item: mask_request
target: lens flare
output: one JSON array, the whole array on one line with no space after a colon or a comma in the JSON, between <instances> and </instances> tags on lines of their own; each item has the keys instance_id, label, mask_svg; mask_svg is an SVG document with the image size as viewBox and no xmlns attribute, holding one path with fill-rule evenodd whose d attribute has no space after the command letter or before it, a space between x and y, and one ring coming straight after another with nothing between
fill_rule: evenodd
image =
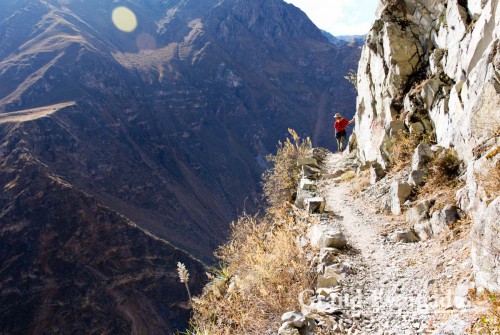
<instances>
[{"instance_id":1,"label":"lens flare","mask_svg":"<svg viewBox=\"0 0 500 335\"><path fill-rule=\"evenodd\" d=\"M112 20L116 27L120 30L126 32L132 32L136 29L138 24L136 16L133 11L123 6L121 6L114 9L112 13Z\"/></svg>"}]
</instances>

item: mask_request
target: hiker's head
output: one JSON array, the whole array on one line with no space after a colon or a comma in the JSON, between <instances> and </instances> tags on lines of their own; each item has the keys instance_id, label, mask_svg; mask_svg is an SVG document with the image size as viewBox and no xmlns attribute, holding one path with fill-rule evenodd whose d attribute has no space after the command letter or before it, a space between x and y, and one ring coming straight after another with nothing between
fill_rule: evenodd
<instances>
[{"instance_id":1,"label":"hiker's head","mask_svg":"<svg viewBox=\"0 0 500 335\"><path fill-rule=\"evenodd\" d=\"M336 119L342 119L342 117L340 113L336 113L335 116Z\"/></svg>"}]
</instances>

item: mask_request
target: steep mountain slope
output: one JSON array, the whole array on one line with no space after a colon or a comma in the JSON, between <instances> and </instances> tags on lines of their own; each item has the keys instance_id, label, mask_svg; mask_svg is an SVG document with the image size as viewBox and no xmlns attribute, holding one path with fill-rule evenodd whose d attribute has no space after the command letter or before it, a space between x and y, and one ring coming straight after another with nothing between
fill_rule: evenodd
<instances>
[{"instance_id":1,"label":"steep mountain slope","mask_svg":"<svg viewBox=\"0 0 500 335\"><path fill-rule=\"evenodd\" d=\"M312 134L318 146L330 143L329 115L334 106L347 114L352 113L351 100L354 92L341 76L356 64L357 47L333 47L297 8L275 1L234 1L212 2L184 1L146 4L139 1L125 2L137 15L139 27L132 35L117 31L110 19L113 3L70 1L64 7L55 2L20 1L16 10L2 22L2 61L0 65L0 109L10 112L76 100L74 107L50 117L60 120L51 134L61 131L61 138L71 138L80 145L69 146L70 141L55 142L44 137L50 149L40 148L36 155L69 182L98 197L104 204L130 217L149 230L203 257L221 241L223 228L243 205L252 211L258 200L258 179L265 163L263 158L285 134L288 127ZM99 15L92 15L95 7Z\"/></svg>"},{"instance_id":2,"label":"steep mountain slope","mask_svg":"<svg viewBox=\"0 0 500 335\"><path fill-rule=\"evenodd\" d=\"M165 242L152 237L124 217L98 203L95 199L54 174L32 154L30 143L16 137L36 128L50 132L52 119L44 116L37 120L37 114L23 115L24 123L16 124L10 120L8 125L3 124L0 136L4 145L1 149L11 146L16 148L2 157L0 180L1 197L0 232L0 333L5 334L35 334L50 333L149 334L172 333L178 327L183 326L189 316L189 310L180 302L187 301L187 294L181 290L176 274L176 263L180 261L188 265L192 279L190 285L197 290L203 278L203 265L186 253Z\"/></svg>"},{"instance_id":3,"label":"steep mountain slope","mask_svg":"<svg viewBox=\"0 0 500 335\"><path fill-rule=\"evenodd\" d=\"M2 315L0 328L8 333L80 332L92 322L89 332L150 334L164 333L188 317L178 303L186 298L175 278L175 263L183 260L192 271L193 285L199 287L201 262L189 255L210 261L214 249L222 241L229 221L244 208L253 212L259 205L259 178L266 164L264 159L291 126L300 133L312 134L316 145L330 145L331 110L352 114L354 90L342 76L356 65L360 50L352 46L337 47L329 43L300 10L280 1L204 0L102 2L95 0L15 0L0 7L0 237L1 241L0 278ZM134 12L139 23L136 30L128 34L115 28L111 19L112 10L122 4ZM155 320L152 327L144 324L147 314ZM75 315L80 321L70 321L67 315Z\"/></svg>"}]
</instances>

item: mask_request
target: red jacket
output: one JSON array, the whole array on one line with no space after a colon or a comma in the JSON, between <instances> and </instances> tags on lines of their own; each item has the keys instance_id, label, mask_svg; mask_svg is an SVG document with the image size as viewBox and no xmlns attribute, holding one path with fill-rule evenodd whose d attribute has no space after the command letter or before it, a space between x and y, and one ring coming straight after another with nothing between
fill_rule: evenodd
<instances>
[{"instance_id":1,"label":"red jacket","mask_svg":"<svg viewBox=\"0 0 500 335\"><path fill-rule=\"evenodd\" d=\"M341 120L337 120L334 125L335 130L338 132L345 130L346 126L350 123L349 122L347 119L343 118Z\"/></svg>"}]
</instances>

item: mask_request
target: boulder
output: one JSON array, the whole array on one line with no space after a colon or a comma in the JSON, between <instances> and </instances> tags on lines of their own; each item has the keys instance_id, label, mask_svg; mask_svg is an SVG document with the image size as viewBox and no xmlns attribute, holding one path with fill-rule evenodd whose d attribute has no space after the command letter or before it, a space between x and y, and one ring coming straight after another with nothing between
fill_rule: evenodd
<instances>
[{"instance_id":1,"label":"boulder","mask_svg":"<svg viewBox=\"0 0 500 335\"><path fill-rule=\"evenodd\" d=\"M376 162L375 162L370 165L370 182L372 185L374 184L384 177L385 177L386 173L380 164Z\"/></svg>"},{"instance_id":2,"label":"boulder","mask_svg":"<svg viewBox=\"0 0 500 335\"><path fill-rule=\"evenodd\" d=\"M425 167L426 164L431 161L433 154L434 154L431 148L428 144L424 142L425 143L420 143L416 148L413 155L412 156L412 170L419 170Z\"/></svg>"},{"instance_id":3,"label":"boulder","mask_svg":"<svg viewBox=\"0 0 500 335\"><path fill-rule=\"evenodd\" d=\"M420 135L424 133L425 132L425 128L422 122L412 122L414 123L410 123L409 128L410 134L413 135Z\"/></svg>"},{"instance_id":4,"label":"boulder","mask_svg":"<svg viewBox=\"0 0 500 335\"><path fill-rule=\"evenodd\" d=\"M326 203L324 198L322 197L312 197L314 198L309 198L304 201L306 209L307 212L311 214L314 213L321 213L324 211Z\"/></svg>"},{"instance_id":5,"label":"boulder","mask_svg":"<svg viewBox=\"0 0 500 335\"><path fill-rule=\"evenodd\" d=\"M344 247L347 243L347 242L346 238L340 229L336 228L328 228L330 229L324 231L320 238L319 237L318 246L321 248L340 248Z\"/></svg>"},{"instance_id":6,"label":"boulder","mask_svg":"<svg viewBox=\"0 0 500 335\"><path fill-rule=\"evenodd\" d=\"M306 208L306 204L305 201L310 198L313 198L315 194L310 190L305 190L301 188L299 188L297 192L295 203L296 206L301 209L305 209Z\"/></svg>"},{"instance_id":7,"label":"boulder","mask_svg":"<svg viewBox=\"0 0 500 335\"><path fill-rule=\"evenodd\" d=\"M437 78L431 78L425 83L421 92L421 95L424 101L425 106L430 110L441 88L444 84Z\"/></svg>"},{"instance_id":8,"label":"boulder","mask_svg":"<svg viewBox=\"0 0 500 335\"><path fill-rule=\"evenodd\" d=\"M319 169L319 166L317 160L314 158L311 157L307 158L299 159L297 162L297 166L302 167L303 165L313 167Z\"/></svg>"},{"instance_id":9,"label":"boulder","mask_svg":"<svg viewBox=\"0 0 500 335\"><path fill-rule=\"evenodd\" d=\"M391 212L395 215L399 215L401 212L401 206L408 198L411 195L412 189L411 185L405 182L394 181L391 185L390 191L391 207Z\"/></svg>"},{"instance_id":10,"label":"boulder","mask_svg":"<svg viewBox=\"0 0 500 335\"><path fill-rule=\"evenodd\" d=\"M420 186L424 184L424 180L426 173L422 170L412 170L408 178L408 182L411 186L415 187Z\"/></svg>"},{"instance_id":11,"label":"boulder","mask_svg":"<svg viewBox=\"0 0 500 335\"><path fill-rule=\"evenodd\" d=\"M422 241L432 238L433 234L431 223L428 221L423 221L420 223L414 224L413 229L418 238Z\"/></svg>"},{"instance_id":12,"label":"boulder","mask_svg":"<svg viewBox=\"0 0 500 335\"><path fill-rule=\"evenodd\" d=\"M319 263L324 264L327 266L332 264L336 262L337 258L338 253L339 255L339 250L335 248L327 247L325 247L320 249L319 256L319 260L318 258Z\"/></svg>"},{"instance_id":13,"label":"boulder","mask_svg":"<svg viewBox=\"0 0 500 335\"><path fill-rule=\"evenodd\" d=\"M325 287L325 288L332 287L339 285L340 277L339 275L335 273L330 273L332 274L318 274L317 282L317 286L318 288Z\"/></svg>"},{"instance_id":14,"label":"boulder","mask_svg":"<svg viewBox=\"0 0 500 335\"><path fill-rule=\"evenodd\" d=\"M447 224L450 224L456 222L459 218L459 210L456 206L448 204L442 210L438 211L439 215L438 214L438 219L443 222Z\"/></svg>"},{"instance_id":15,"label":"boulder","mask_svg":"<svg viewBox=\"0 0 500 335\"><path fill-rule=\"evenodd\" d=\"M320 147L315 147L314 149L313 147L312 157L319 163L323 162L330 151L328 149Z\"/></svg>"},{"instance_id":16,"label":"boulder","mask_svg":"<svg viewBox=\"0 0 500 335\"><path fill-rule=\"evenodd\" d=\"M294 327L291 324L287 323L283 323L281 327L280 327L278 331L278 335L300 335L300 332Z\"/></svg>"},{"instance_id":17,"label":"boulder","mask_svg":"<svg viewBox=\"0 0 500 335\"><path fill-rule=\"evenodd\" d=\"M287 312L282 315L281 320L284 323L288 323L292 325L297 328L301 328L302 327L306 324L306 320L302 313L298 312Z\"/></svg>"},{"instance_id":18,"label":"boulder","mask_svg":"<svg viewBox=\"0 0 500 335\"><path fill-rule=\"evenodd\" d=\"M458 208L452 205L446 205L444 208L433 213L430 222L432 226L432 230L435 235L443 231L448 229L449 225L455 222L459 219Z\"/></svg>"},{"instance_id":19,"label":"boulder","mask_svg":"<svg viewBox=\"0 0 500 335\"><path fill-rule=\"evenodd\" d=\"M327 230L330 226L326 224L316 224L311 226L311 227L306 235L309 240L312 247L318 247L318 245L321 235L322 237L323 232Z\"/></svg>"},{"instance_id":20,"label":"boulder","mask_svg":"<svg viewBox=\"0 0 500 335\"><path fill-rule=\"evenodd\" d=\"M312 180L306 178L302 178L299 183L299 187L300 189L312 191L316 191L317 187L315 182Z\"/></svg>"},{"instance_id":21,"label":"boulder","mask_svg":"<svg viewBox=\"0 0 500 335\"><path fill-rule=\"evenodd\" d=\"M319 179L321 175L321 170L318 168L312 167L307 165L303 165L302 168L302 175L303 177L308 179L315 180Z\"/></svg>"},{"instance_id":22,"label":"boulder","mask_svg":"<svg viewBox=\"0 0 500 335\"><path fill-rule=\"evenodd\" d=\"M413 207L408 210L406 214L406 220L407 222L412 224L416 224L420 223L429 219L429 210L431 207L431 203L429 200L425 200L419 202Z\"/></svg>"},{"instance_id":23,"label":"boulder","mask_svg":"<svg viewBox=\"0 0 500 335\"><path fill-rule=\"evenodd\" d=\"M418 242L419 240L418 238L412 230L408 229L400 229L402 230L397 230L390 235L389 238L395 243L407 243Z\"/></svg>"}]
</instances>

